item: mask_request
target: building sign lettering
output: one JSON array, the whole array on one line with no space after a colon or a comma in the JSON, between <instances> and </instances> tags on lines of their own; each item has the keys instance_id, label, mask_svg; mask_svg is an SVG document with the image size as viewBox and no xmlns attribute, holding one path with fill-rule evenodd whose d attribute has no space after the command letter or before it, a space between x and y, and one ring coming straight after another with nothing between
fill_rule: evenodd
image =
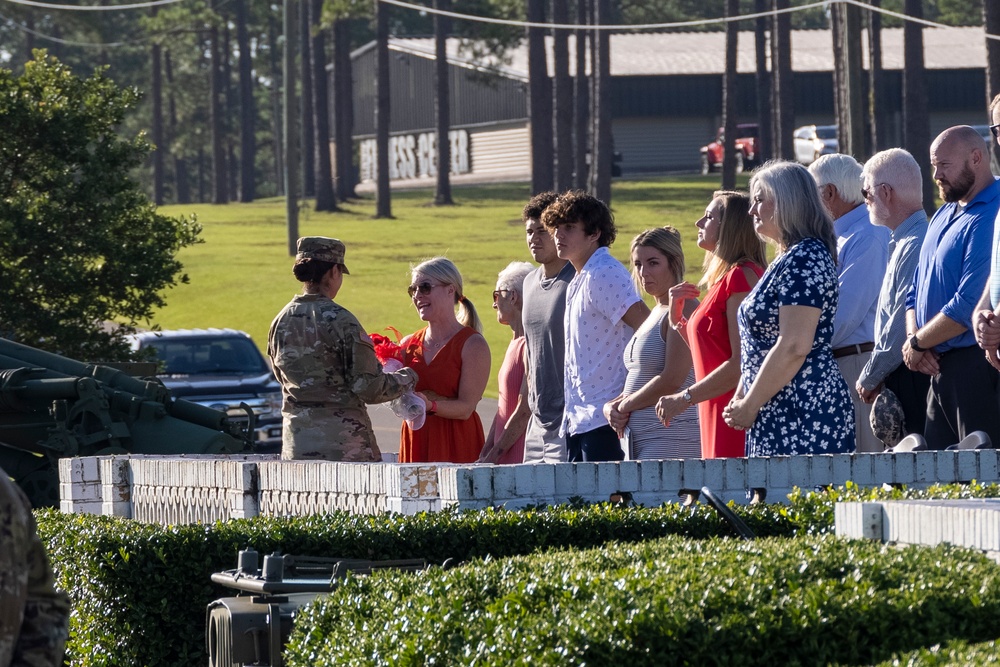
<instances>
[{"instance_id":1,"label":"building sign lettering","mask_svg":"<svg viewBox=\"0 0 1000 667\"><path fill-rule=\"evenodd\" d=\"M437 158L436 133L426 132L424 133L393 136L389 138L389 170L390 180L436 177ZM467 130L453 130L448 133L450 146L450 174L470 173L469 149L469 138ZM365 139L360 142L360 178L362 182L375 180L377 175L376 150L376 139Z\"/></svg>"}]
</instances>

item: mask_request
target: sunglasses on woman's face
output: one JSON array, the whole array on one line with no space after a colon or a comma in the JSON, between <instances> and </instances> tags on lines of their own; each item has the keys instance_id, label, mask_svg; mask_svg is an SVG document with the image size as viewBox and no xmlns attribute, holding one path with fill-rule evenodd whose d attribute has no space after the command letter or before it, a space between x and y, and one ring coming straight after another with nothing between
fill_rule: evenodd
<instances>
[{"instance_id":1,"label":"sunglasses on woman's face","mask_svg":"<svg viewBox=\"0 0 1000 667\"><path fill-rule=\"evenodd\" d=\"M408 286L407 291L408 294L412 299L418 291L423 296L429 295L434 287L441 286L425 282L417 284L412 284Z\"/></svg>"}]
</instances>

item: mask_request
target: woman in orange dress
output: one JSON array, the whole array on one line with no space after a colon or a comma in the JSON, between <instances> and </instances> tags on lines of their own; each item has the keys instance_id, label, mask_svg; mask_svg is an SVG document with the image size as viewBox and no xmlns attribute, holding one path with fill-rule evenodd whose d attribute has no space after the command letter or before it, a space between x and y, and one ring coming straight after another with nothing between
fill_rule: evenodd
<instances>
[{"instance_id":1,"label":"woman in orange dress","mask_svg":"<svg viewBox=\"0 0 1000 667\"><path fill-rule=\"evenodd\" d=\"M445 257L436 257L422 263L412 270L412 281L408 291L421 320L428 322L426 327L403 339L401 343L405 364L417 372L419 380L414 389L424 397L427 408L426 421L420 429L414 430L405 422L401 426L399 462L443 462L464 463L476 461L484 444L484 430L476 409L487 385L490 369L490 349L481 333L482 326L472 302L464 296L462 276L455 265Z\"/></svg>"},{"instance_id":2,"label":"woman in orange dress","mask_svg":"<svg viewBox=\"0 0 1000 667\"><path fill-rule=\"evenodd\" d=\"M750 202L748 194L729 191L716 191L701 220L697 221L699 247L705 250L704 275L698 287L686 282L670 288L669 322L691 349L696 382L684 391L661 397L657 404L657 415L664 424L694 403L698 405L701 434L701 454L703 458L745 457L745 432L733 429L723 421L722 412L734 394L740 375L740 342L736 313L740 304L762 275L766 264L765 244L757 235L749 212ZM700 288L708 288L704 299L688 319L683 316L684 301L700 296Z\"/></svg>"}]
</instances>

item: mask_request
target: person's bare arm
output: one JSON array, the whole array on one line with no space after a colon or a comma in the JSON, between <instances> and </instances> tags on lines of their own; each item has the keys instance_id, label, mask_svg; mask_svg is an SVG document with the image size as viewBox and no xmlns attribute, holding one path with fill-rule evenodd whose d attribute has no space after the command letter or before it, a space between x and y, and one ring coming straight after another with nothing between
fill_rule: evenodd
<instances>
[{"instance_id":1,"label":"person's bare arm","mask_svg":"<svg viewBox=\"0 0 1000 667\"><path fill-rule=\"evenodd\" d=\"M468 419L476 409L483 396L489 377L491 362L489 346L483 336L477 333L469 337L463 346L462 355L462 368L457 397L451 398L436 398L437 406L436 414L441 417L461 420Z\"/></svg>"},{"instance_id":2,"label":"person's bare arm","mask_svg":"<svg viewBox=\"0 0 1000 667\"><path fill-rule=\"evenodd\" d=\"M724 419L733 428L749 428L754 422L761 408L789 383L800 369L812 348L821 310L811 306L788 305L779 307L779 335L776 343L767 354L756 378L742 398L734 398L724 410Z\"/></svg>"}]
</instances>

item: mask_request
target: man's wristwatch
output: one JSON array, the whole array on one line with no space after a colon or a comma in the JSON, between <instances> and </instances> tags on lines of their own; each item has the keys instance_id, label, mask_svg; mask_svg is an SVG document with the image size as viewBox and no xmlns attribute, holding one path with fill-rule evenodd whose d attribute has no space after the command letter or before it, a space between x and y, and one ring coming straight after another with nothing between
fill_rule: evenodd
<instances>
[{"instance_id":1,"label":"man's wristwatch","mask_svg":"<svg viewBox=\"0 0 1000 667\"><path fill-rule=\"evenodd\" d=\"M682 394L682 398L690 405L694 404L693 398L689 390L686 388Z\"/></svg>"},{"instance_id":2,"label":"man's wristwatch","mask_svg":"<svg viewBox=\"0 0 1000 667\"><path fill-rule=\"evenodd\" d=\"M916 332L915 332L909 336L908 342L911 348L915 351L920 352L926 352L928 348L920 347Z\"/></svg>"}]
</instances>

